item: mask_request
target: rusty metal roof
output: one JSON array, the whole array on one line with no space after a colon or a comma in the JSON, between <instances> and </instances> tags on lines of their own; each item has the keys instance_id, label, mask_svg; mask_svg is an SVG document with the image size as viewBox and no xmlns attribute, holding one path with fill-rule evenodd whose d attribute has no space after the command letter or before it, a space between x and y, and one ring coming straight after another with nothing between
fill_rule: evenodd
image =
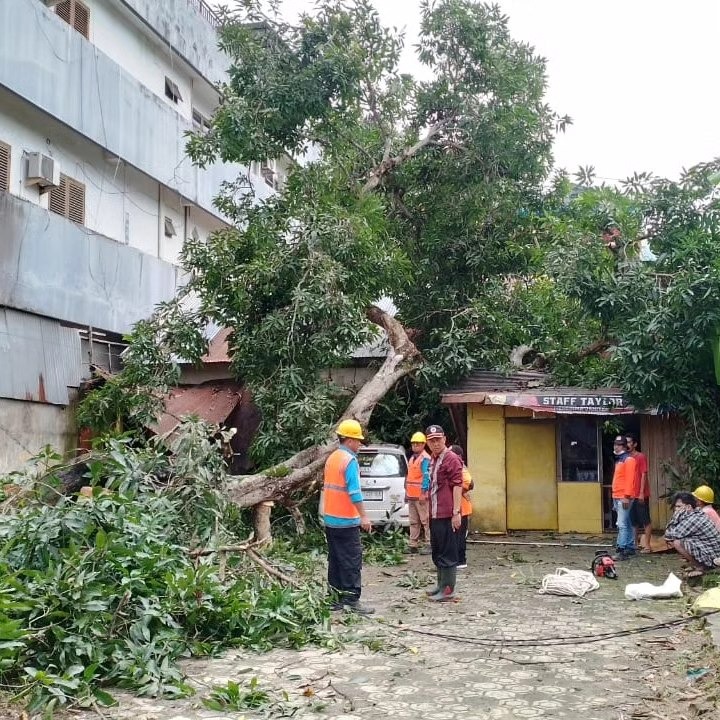
<instances>
[{"instance_id":1,"label":"rusty metal roof","mask_svg":"<svg viewBox=\"0 0 720 720\"><path fill-rule=\"evenodd\" d=\"M210 341L208 347L208 353L202 357L202 362L206 364L227 363L231 361L229 354L228 339L232 331L230 328L222 328Z\"/></svg>"},{"instance_id":2,"label":"rusty metal roof","mask_svg":"<svg viewBox=\"0 0 720 720\"><path fill-rule=\"evenodd\" d=\"M457 385L443 391L443 395L452 395L469 393L496 392L520 392L528 389L547 385L548 378L546 374L535 371L520 371L510 374L493 371L474 371Z\"/></svg>"},{"instance_id":3,"label":"rusty metal roof","mask_svg":"<svg viewBox=\"0 0 720 720\"><path fill-rule=\"evenodd\" d=\"M68 387L79 387L81 379L82 360L80 335L76 329L64 327L58 321L6 308L0 308L0 397L60 405L69 405Z\"/></svg>"},{"instance_id":4,"label":"rusty metal roof","mask_svg":"<svg viewBox=\"0 0 720 720\"><path fill-rule=\"evenodd\" d=\"M622 395L622 391L617 388L599 388L594 389L552 385L550 377L543 373L535 371L519 371L509 374L493 371L478 370L472 373L457 385L442 391L442 402L447 403L483 402L483 395L494 393L518 394L529 393L545 395L560 395L568 397L577 396L591 396Z\"/></svg>"},{"instance_id":5,"label":"rusty metal roof","mask_svg":"<svg viewBox=\"0 0 720 720\"><path fill-rule=\"evenodd\" d=\"M214 381L195 386L179 387L171 391L165 399L165 411L160 417L157 423L149 427L155 434L163 434L168 433L175 429L183 417L190 416L197 416L208 422L218 424L224 422L230 415L242 398L242 390L239 384L229 381Z\"/></svg>"}]
</instances>

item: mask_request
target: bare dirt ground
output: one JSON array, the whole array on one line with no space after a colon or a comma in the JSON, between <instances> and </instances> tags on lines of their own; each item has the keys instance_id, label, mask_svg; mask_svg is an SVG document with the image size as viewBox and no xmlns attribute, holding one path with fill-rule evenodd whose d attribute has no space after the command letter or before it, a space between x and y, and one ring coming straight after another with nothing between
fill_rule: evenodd
<instances>
[{"instance_id":1,"label":"bare dirt ground","mask_svg":"<svg viewBox=\"0 0 720 720\"><path fill-rule=\"evenodd\" d=\"M232 651L220 658L189 661L183 667L198 693L192 697L176 701L144 699L120 694L120 707L102 710L106 718L142 720L194 720L231 717L360 718L392 717L437 720L460 718L585 718L592 720L659 718L718 718L718 655L699 621L634 634L636 628L659 625L684 617L695 590L681 600L632 602L624 599L625 583L640 581L662 582L670 571L680 573L681 560L675 555L642 556L619 565L620 580L601 580L601 587L584 598L538 595L541 577L559 567L588 569L595 551L591 548L518 546L473 544L469 548L469 569L460 572L458 602L441 605L429 603L422 594L433 571L429 557L414 556L401 566L365 568L363 597L379 611L371 620L342 615L333 619L334 647L273 651L266 654ZM215 688L236 680L246 687L252 677L274 700L257 710L208 709L201 701ZM603 640L595 635L617 631L624 634ZM83 720L98 716L85 711L71 716ZM532 646L520 647L513 640L533 641ZM571 638L575 639L559 646L553 638ZM709 670L701 679L692 679L702 669Z\"/></svg>"}]
</instances>

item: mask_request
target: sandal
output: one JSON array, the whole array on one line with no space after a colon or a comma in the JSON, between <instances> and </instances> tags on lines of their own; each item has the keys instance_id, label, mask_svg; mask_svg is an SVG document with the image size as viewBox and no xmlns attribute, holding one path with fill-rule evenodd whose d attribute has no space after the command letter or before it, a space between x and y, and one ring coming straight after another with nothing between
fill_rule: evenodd
<instances>
[{"instance_id":1,"label":"sandal","mask_svg":"<svg viewBox=\"0 0 720 720\"><path fill-rule=\"evenodd\" d=\"M703 576L704 576L705 572L704 570L697 569L693 569L686 574L686 578L688 579L692 579L699 578Z\"/></svg>"}]
</instances>

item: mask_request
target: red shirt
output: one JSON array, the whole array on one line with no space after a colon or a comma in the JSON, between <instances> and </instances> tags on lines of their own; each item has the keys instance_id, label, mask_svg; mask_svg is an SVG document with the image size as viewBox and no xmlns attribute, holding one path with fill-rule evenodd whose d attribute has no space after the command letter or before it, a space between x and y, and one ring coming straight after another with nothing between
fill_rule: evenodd
<instances>
[{"instance_id":1,"label":"red shirt","mask_svg":"<svg viewBox=\"0 0 720 720\"><path fill-rule=\"evenodd\" d=\"M458 486L462 487L463 481L463 461L447 447L439 456L432 458L430 472L431 477L430 488L430 517L436 519L451 518L453 514L453 487Z\"/></svg>"},{"instance_id":2,"label":"red shirt","mask_svg":"<svg viewBox=\"0 0 720 720\"><path fill-rule=\"evenodd\" d=\"M642 452L636 451L631 456L635 461L635 469L633 483L633 498L641 498L641 482L643 474L648 473L648 464L646 456ZM649 485L649 478L644 493L643 499L647 500L650 496Z\"/></svg>"}]
</instances>

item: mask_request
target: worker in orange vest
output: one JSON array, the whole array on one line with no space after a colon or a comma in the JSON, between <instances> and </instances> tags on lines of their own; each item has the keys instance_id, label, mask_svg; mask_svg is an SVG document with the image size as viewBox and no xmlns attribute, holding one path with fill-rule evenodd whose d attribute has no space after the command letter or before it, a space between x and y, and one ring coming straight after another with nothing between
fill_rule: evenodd
<instances>
[{"instance_id":1,"label":"worker in orange vest","mask_svg":"<svg viewBox=\"0 0 720 720\"><path fill-rule=\"evenodd\" d=\"M365 615L373 613L375 609L360 604L361 588L362 552L360 529L370 532L371 525L363 506L357 453L364 438L361 426L356 420L349 419L341 422L336 429L339 447L329 455L324 467L323 502L323 516L328 548L328 584L335 595L332 610L348 610Z\"/></svg>"},{"instance_id":2,"label":"worker in orange vest","mask_svg":"<svg viewBox=\"0 0 720 720\"><path fill-rule=\"evenodd\" d=\"M408 463L408 471L405 486L405 499L408 505L410 528L410 534L408 552L412 554L430 554L430 538L429 517L427 499L430 483L430 454L425 450L426 436L421 432L415 432L411 438L412 455ZM426 546L421 548L420 537L422 532Z\"/></svg>"},{"instance_id":3,"label":"worker in orange vest","mask_svg":"<svg viewBox=\"0 0 720 720\"><path fill-rule=\"evenodd\" d=\"M458 569L467 569L467 559L466 552L469 518L472 514L473 510L471 501L467 493L475 487L471 475L464 460L464 453L462 447L458 445L452 445L450 449L463 461L463 478L461 504L461 525L460 529L457 533L458 545Z\"/></svg>"}]
</instances>

